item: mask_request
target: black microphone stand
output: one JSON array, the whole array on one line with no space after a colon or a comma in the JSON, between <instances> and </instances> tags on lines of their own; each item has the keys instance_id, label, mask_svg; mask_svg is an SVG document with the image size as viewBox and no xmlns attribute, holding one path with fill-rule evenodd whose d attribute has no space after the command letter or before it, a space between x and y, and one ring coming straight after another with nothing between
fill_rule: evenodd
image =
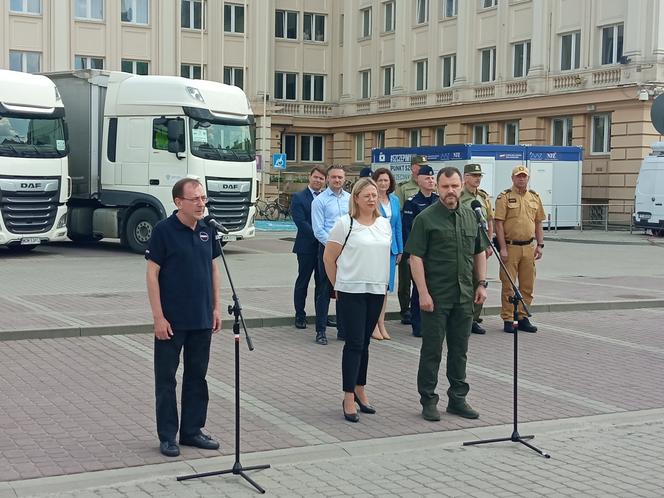
<instances>
[{"instance_id":1,"label":"black microphone stand","mask_svg":"<svg viewBox=\"0 0 664 498\"><path fill-rule=\"evenodd\" d=\"M479 213L476 212L478 219L478 224L480 231L489 244L498 260L501 270L507 278L511 285L514 294L509 297L509 302L513 304L513 333L514 335L513 348L513 433L508 437L465 442L464 441L463 446L467 446L508 441L520 443L533 450L546 458L550 458L550 455L531 444L526 441L534 438L534 435L523 436L518 433L518 419L517 415L518 401L518 322L519 318L518 307L520 302L528 317L532 316L518 288L506 268L497 249L489 238L484 220Z\"/></svg>"},{"instance_id":2,"label":"black microphone stand","mask_svg":"<svg viewBox=\"0 0 664 498\"><path fill-rule=\"evenodd\" d=\"M216 238L221 254L225 270L232 292L233 305L228 305L228 313L234 316L233 330L235 347L235 461L232 468L223 470L182 476L177 477L177 481L182 481L197 478L226 474L240 475L242 477L257 489L262 494L266 493L264 489L246 474L247 471L268 469L270 465L260 465L245 467L240 463L240 355L239 351L240 335L240 323L244 331L246 341L250 351L254 350L253 344L246 328L239 299L236 293L220 239L221 236L217 233L217 228L213 227L217 234Z\"/></svg>"}]
</instances>

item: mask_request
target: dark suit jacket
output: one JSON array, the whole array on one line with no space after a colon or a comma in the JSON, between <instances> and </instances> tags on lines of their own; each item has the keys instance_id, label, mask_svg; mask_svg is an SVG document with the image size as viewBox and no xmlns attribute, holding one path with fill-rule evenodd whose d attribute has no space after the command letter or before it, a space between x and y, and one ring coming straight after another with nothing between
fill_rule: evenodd
<instances>
[{"instance_id":1,"label":"dark suit jacket","mask_svg":"<svg viewBox=\"0 0 664 498\"><path fill-rule=\"evenodd\" d=\"M297 233L292 252L306 254L313 254L317 253L319 243L313 233L311 217L311 207L314 197L310 190L307 186L304 190L293 195L290 208L293 220L297 227Z\"/></svg>"}]
</instances>

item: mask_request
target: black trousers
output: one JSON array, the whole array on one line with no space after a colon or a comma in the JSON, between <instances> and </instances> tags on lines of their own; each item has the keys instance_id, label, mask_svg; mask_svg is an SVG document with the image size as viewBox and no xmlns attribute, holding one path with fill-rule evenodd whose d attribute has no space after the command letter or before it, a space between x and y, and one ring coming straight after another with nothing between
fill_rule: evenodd
<instances>
[{"instance_id":1,"label":"black trousers","mask_svg":"<svg viewBox=\"0 0 664 498\"><path fill-rule=\"evenodd\" d=\"M298 269L298 275L294 287L294 305L296 318L306 318L305 306L309 283L313 272L314 276L315 288L315 301L319 292L319 269L317 253L297 253Z\"/></svg>"},{"instance_id":2,"label":"black trousers","mask_svg":"<svg viewBox=\"0 0 664 498\"><path fill-rule=\"evenodd\" d=\"M155 338L154 359L157 432L160 441L175 441L178 430L178 416L176 390L176 374L179 364L182 349L184 366L181 401L181 420L179 425L180 439L192 437L200 433L206 422L207 409L209 397L206 376L208 368L212 330L192 330L186 331L176 330L170 340L159 340Z\"/></svg>"},{"instance_id":3,"label":"black trousers","mask_svg":"<svg viewBox=\"0 0 664 498\"><path fill-rule=\"evenodd\" d=\"M337 322L342 325L345 332L345 343L342 356L342 384L344 392L352 393L357 385L366 386L369 353L368 350L371 336L379 318L385 296L384 294L373 294L365 293L361 294L337 292L338 311Z\"/></svg>"}]
</instances>

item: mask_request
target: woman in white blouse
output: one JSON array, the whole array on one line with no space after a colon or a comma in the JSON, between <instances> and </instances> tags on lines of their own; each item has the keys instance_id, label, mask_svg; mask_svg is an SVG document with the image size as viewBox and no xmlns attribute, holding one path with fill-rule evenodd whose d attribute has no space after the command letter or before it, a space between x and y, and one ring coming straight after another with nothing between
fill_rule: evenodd
<instances>
[{"instance_id":1,"label":"woman in white blouse","mask_svg":"<svg viewBox=\"0 0 664 498\"><path fill-rule=\"evenodd\" d=\"M330 232L323 258L326 272L336 292L338 307L337 321L341 320L346 334L342 360L342 382L344 394L343 411L345 419L351 422L359 422L355 402L363 413L375 413L375 409L369 404L365 390L368 361L368 349L372 333L377 323L382 307L389 279L389 262L392 233L389 221L381 215L378 209L378 192L375 182L370 178L360 178L353 187L348 214L338 219Z\"/></svg>"}]
</instances>

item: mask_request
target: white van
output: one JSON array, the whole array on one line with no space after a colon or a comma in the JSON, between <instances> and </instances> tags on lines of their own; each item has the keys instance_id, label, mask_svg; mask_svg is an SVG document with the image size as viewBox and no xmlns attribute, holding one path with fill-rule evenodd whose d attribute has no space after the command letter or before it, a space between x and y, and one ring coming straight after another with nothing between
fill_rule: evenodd
<instances>
[{"instance_id":1,"label":"white van","mask_svg":"<svg viewBox=\"0 0 664 498\"><path fill-rule=\"evenodd\" d=\"M657 142L652 145L652 153L643 159L637 182L635 196L634 225L639 228L650 229L654 235L664 236L664 142Z\"/></svg>"}]
</instances>

